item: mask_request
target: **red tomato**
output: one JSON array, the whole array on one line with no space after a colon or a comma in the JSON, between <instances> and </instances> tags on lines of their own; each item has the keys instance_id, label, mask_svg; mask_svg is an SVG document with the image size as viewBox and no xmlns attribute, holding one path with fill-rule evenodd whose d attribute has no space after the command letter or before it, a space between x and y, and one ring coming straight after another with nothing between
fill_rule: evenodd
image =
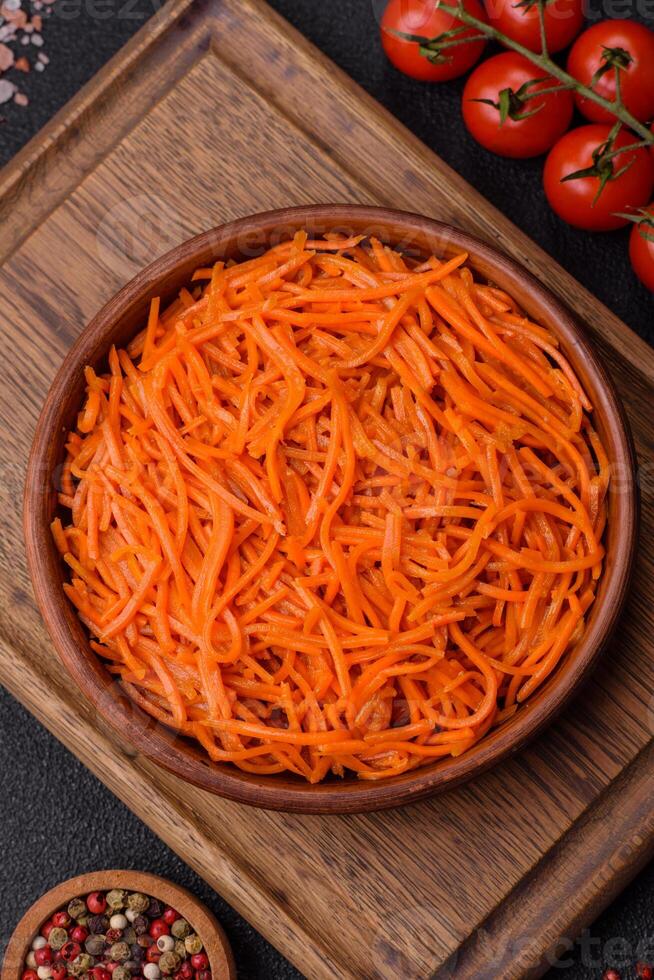
<instances>
[{"instance_id":1,"label":"red tomato","mask_svg":"<svg viewBox=\"0 0 654 980\"><path fill-rule=\"evenodd\" d=\"M435 64L421 53L419 43L399 37L394 32L410 34L431 39L461 25L454 17L439 10L438 0L389 0L381 20L381 38L385 53L394 66L405 74L422 81L438 82L451 80L465 74L480 58L486 44L482 41L457 45L442 51L443 60ZM468 13L481 20L487 20L479 0L464 0L464 7ZM473 27L464 36L474 36L478 33Z\"/></svg>"},{"instance_id":2,"label":"red tomato","mask_svg":"<svg viewBox=\"0 0 654 980\"><path fill-rule=\"evenodd\" d=\"M521 102L518 94L523 86L539 76L538 70L525 58L517 53L507 52L490 58L476 68L467 81L462 97L462 111L465 124L475 139L488 150L503 156L518 158L537 156L547 151L566 131L572 118L574 103L569 90ZM505 89L514 94L507 97L512 108L507 118L501 120L499 104L500 94ZM556 79L548 77L525 90L525 94L556 85ZM514 118L525 113L534 113L524 118ZM489 100L492 104L476 100Z\"/></svg>"},{"instance_id":3,"label":"red tomato","mask_svg":"<svg viewBox=\"0 0 654 980\"><path fill-rule=\"evenodd\" d=\"M622 97L626 108L640 121L650 121L654 115L654 32L637 22L628 20L607 20L598 23L586 30L577 40L569 53L567 68L570 74L590 88L592 78L605 62L602 56L605 48L622 49L631 55L632 62L622 70L612 67L592 86L596 92L612 102L616 95L616 70L620 70ZM575 99L579 111L588 119L595 122L611 122L614 118L609 112L590 100L576 94Z\"/></svg>"},{"instance_id":4,"label":"red tomato","mask_svg":"<svg viewBox=\"0 0 654 980\"><path fill-rule=\"evenodd\" d=\"M629 252L632 266L638 277L648 289L654 292L654 201L647 209L649 220L645 216L642 223L634 224L631 234Z\"/></svg>"},{"instance_id":5,"label":"red tomato","mask_svg":"<svg viewBox=\"0 0 654 980\"><path fill-rule=\"evenodd\" d=\"M545 193L552 208L561 218L570 224L583 229L597 231L613 230L628 224L627 220L616 215L645 205L650 199L654 183L654 162L646 149L629 151L605 163L615 174L628 165L628 169L619 176L609 179L596 200L600 187L599 176L587 176L563 181L569 175L592 166L595 162L593 155L598 148L607 143L612 129L609 125L594 124L582 126L567 133L553 147L546 160L543 177ZM616 149L633 143L635 139L628 131L620 130L612 146Z\"/></svg>"},{"instance_id":6,"label":"red tomato","mask_svg":"<svg viewBox=\"0 0 654 980\"><path fill-rule=\"evenodd\" d=\"M530 50L536 52L541 52L540 22L537 3L527 6L518 6L514 0L485 0L487 17L491 25L511 39L517 41ZM583 0L552 0L544 5L544 19L547 42L550 53L558 52L568 46L574 39L582 28L584 21Z\"/></svg>"}]
</instances>

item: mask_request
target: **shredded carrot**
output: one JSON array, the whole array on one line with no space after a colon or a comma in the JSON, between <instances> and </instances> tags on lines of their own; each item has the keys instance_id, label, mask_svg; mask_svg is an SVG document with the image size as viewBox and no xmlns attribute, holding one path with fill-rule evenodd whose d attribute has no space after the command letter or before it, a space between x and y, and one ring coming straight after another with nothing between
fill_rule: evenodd
<instances>
[{"instance_id":1,"label":"shredded carrot","mask_svg":"<svg viewBox=\"0 0 654 980\"><path fill-rule=\"evenodd\" d=\"M53 537L70 573L64 590L93 636L93 647L143 710L199 742L212 760L261 774L288 772L313 782L350 771L363 780L386 778L464 751L514 714L580 641L601 573L608 483L607 455L592 425L592 406L553 334L524 317L507 293L473 279L465 254L416 262L373 239L311 239L300 233L253 260L197 270L189 287L164 311L155 297L142 331L125 350L111 352L106 376L86 369L87 392L75 431L69 434Z\"/></svg>"}]
</instances>

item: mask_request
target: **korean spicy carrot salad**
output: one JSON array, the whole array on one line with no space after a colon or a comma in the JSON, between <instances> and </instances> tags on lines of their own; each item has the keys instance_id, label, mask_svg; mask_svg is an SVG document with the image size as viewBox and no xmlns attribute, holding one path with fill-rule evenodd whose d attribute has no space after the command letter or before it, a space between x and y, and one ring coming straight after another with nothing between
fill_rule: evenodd
<instances>
[{"instance_id":1,"label":"korean spicy carrot salad","mask_svg":"<svg viewBox=\"0 0 654 980\"><path fill-rule=\"evenodd\" d=\"M64 590L93 636L92 645L134 700L157 719L199 741L212 759L260 774L290 772L316 783L331 773L375 780L462 753L519 709L582 636L602 568L609 462L590 420L591 405L552 333L526 318L509 295L472 277L466 255L416 262L371 238L309 240L302 232L253 260L201 269L166 310L154 299L144 329L125 350L111 350L105 376L86 369L87 398L68 440L60 500L67 515L51 527L70 574Z\"/></svg>"}]
</instances>

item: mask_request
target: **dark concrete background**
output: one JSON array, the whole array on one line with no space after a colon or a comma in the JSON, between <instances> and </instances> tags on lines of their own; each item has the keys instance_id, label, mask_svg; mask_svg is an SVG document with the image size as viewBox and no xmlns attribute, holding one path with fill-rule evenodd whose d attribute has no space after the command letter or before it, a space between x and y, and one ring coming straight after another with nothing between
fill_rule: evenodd
<instances>
[{"instance_id":1,"label":"dark concrete background","mask_svg":"<svg viewBox=\"0 0 654 980\"><path fill-rule=\"evenodd\" d=\"M17 919L38 895L62 879L86 870L120 866L151 870L190 887L219 915L232 941L241 978L284 980L301 976L94 778L21 707L0 688L0 820L3 830L0 864L0 943L4 946ZM497 206L651 343L654 339L654 299L634 279L627 264L625 231L596 237L566 228L548 209L540 188L541 161L515 162L497 159L473 144L459 118L460 82L432 88L403 78L386 63L377 40L375 16L384 0L271 0L275 7ZM28 108L11 105L0 106L0 166L7 161L145 21L161 3L153 0L60 0L43 31L50 63L44 74L19 75L22 89L31 97ZM646 952L645 941L652 936L650 957L654 959L654 867L649 867L613 905L551 974L549 979L586 980L599 977L605 966L623 967L623 978L635 975L627 967ZM620 0L620 17L627 12L630 0ZM647 13L642 0L637 10Z\"/></svg>"}]
</instances>

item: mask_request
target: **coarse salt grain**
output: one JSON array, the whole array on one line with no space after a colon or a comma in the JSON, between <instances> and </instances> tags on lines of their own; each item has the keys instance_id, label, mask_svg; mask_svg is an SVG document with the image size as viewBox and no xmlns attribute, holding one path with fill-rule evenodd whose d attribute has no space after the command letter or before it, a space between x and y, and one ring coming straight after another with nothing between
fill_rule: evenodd
<instances>
[{"instance_id":1,"label":"coarse salt grain","mask_svg":"<svg viewBox=\"0 0 654 980\"><path fill-rule=\"evenodd\" d=\"M16 85L5 79L0 79L0 104L7 102L12 98L16 90Z\"/></svg>"},{"instance_id":2,"label":"coarse salt grain","mask_svg":"<svg viewBox=\"0 0 654 980\"><path fill-rule=\"evenodd\" d=\"M0 72L8 70L14 63L14 55L12 50L8 46L3 43L0 43Z\"/></svg>"}]
</instances>

